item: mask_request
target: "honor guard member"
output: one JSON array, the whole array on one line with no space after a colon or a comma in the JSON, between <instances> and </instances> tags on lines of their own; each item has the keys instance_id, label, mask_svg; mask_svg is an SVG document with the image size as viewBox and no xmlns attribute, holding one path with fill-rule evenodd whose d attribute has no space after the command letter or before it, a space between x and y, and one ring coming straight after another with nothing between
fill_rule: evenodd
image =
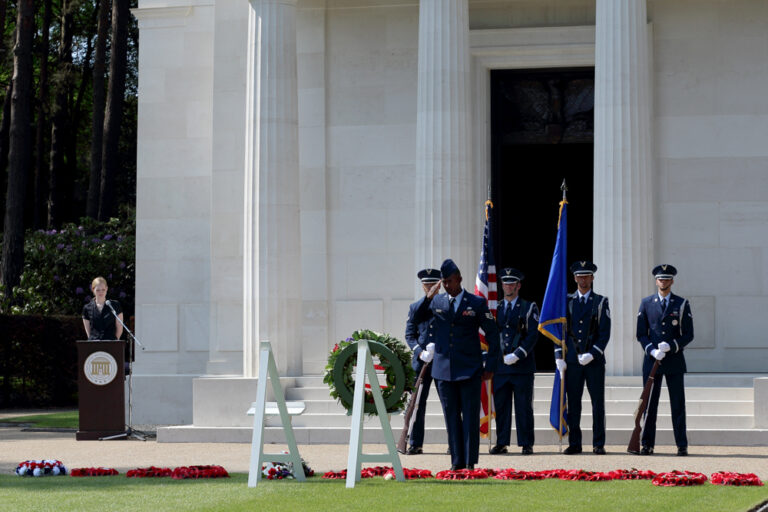
<instances>
[{"instance_id":1,"label":"honor guard member","mask_svg":"<svg viewBox=\"0 0 768 512\"><path fill-rule=\"evenodd\" d=\"M441 266L442 285L447 293L437 294L441 283L435 284L418 304L413 316L414 322L419 323L432 319L426 344L422 347L432 358L432 376L436 381L447 429L451 459L451 469L473 469L479 458L479 441L481 381L491 379L498 363L499 335L495 319L489 310L485 299L462 289L462 276L456 264L450 259L446 259ZM484 331L488 347L487 361L484 368L479 335L480 327Z\"/></svg>"},{"instance_id":2,"label":"honor guard member","mask_svg":"<svg viewBox=\"0 0 768 512\"><path fill-rule=\"evenodd\" d=\"M421 348L429 344L426 340L429 327L429 320L417 324L413 319L415 311L419 304L419 300L410 305L405 335L407 344L413 351L412 366L418 376L423 368L431 359L428 353ZM431 373L427 370L422 381L422 390L419 398L418 407L414 421L410 438L410 446L405 454L409 455L423 454L423 445L426 407L432 380ZM436 283L440 282L440 270L428 268L418 272L417 277L420 279L425 295Z\"/></svg>"},{"instance_id":3,"label":"honor guard member","mask_svg":"<svg viewBox=\"0 0 768 512\"><path fill-rule=\"evenodd\" d=\"M592 406L593 454L605 455L605 361L604 353L610 338L611 322L608 298L595 293L592 288L597 265L588 261L579 261L571 265L570 269L577 284L577 291L568 295L566 308L567 326L566 357L564 361L561 347L554 350L558 369L567 368L565 375L568 411L567 418L569 434L569 445L563 453L570 455L582 453L582 434L580 426L582 399L585 383L590 396Z\"/></svg>"},{"instance_id":4,"label":"honor guard member","mask_svg":"<svg viewBox=\"0 0 768 512\"><path fill-rule=\"evenodd\" d=\"M538 310L535 302L529 302L518 296L524 275L521 271L513 268L504 268L500 274L504 296L497 306L497 321L500 333L500 356L493 382L494 400L496 415L497 443L490 450L491 454L507 453L511 435L512 404L514 400L516 434L518 446L522 447L522 454L528 455L533 453L534 437L534 424L533 401L535 363L534 348L538 335Z\"/></svg>"},{"instance_id":5,"label":"honor guard member","mask_svg":"<svg viewBox=\"0 0 768 512\"><path fill-rule=\"evenodd\" d=\"M659 265L652 270L657 288L657 293L642 299L637 319L637 339L645 354L643 362L643 381L645 385L655 361L660 361L651 394L641 440L642 446L641 455L650 455L654 452L657 412L661 387L662 376L666 379L669 395L675 442L678 448L677 456L688 456L687 447L684 374L687 370L683 350L693 339L694 333L690 303L684 298L671 293L671 288L678 270L671 265Z\"/></svg>"}]
</instances>

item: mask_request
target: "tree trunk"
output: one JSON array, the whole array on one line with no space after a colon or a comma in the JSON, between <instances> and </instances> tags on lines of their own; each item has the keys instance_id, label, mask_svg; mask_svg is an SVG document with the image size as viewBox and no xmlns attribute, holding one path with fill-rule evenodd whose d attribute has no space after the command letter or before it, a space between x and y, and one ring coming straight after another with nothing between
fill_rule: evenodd
<instances>
[{"instance_id":1,"label":"tree trunk","mask_svg":"<svg viewBox=\"0 0 768 512\"><path fill-rule=\"evenodd\" d=\"M6 181L7 175L6 170L8 154L9 131L10 121L10 112L11 90L12 92L11 82L6 87L0 124L0 191L6 190ZM5 29L7 9L7 0L0 0L0 63L5 62ZM4 204L0 213L0 226L4 221L5 209ZM15 39L15 32L12 38Z\"/></svg>"},{"instance_id":2,"label":"tree trunk","mask_svg":"<svg viewBox=\"0 0 768 512\"><path fill-rule=\"evenodd\" d=\"M46 193L47 189L45 151L45 135L48 131L48 119L49 113L48 94L49 90L48 81L48 60L50 45L49 35L51 19L51 0L44 0L44 6L41 47L40 52L40 73L38 91L38 113L37 117L35 150L33 224L35 229L42 229L46 223Z\"/></svg>"},{"instance_id":3,"label":"tree trunk","mask_svg":"<svg viewBox=\"0 0 768 512\"><path fill-rule=\"evenodd\" d=\"M0 35L4 35L5 31L6 18L7 8L7 0L0 0ZM0 37L0 58L3 56L5 48L4 47L4 37Z\"/></svg>"},{"instance_id":4,"label":"tree trunk","mask_svg":"<svg viewBox=\"0 0 768 512\"><path fill-rule=\"evenodd\" d=\"M65 220L72 223L83 216L82 203L87 201L87 186L78 179L80 166L78 156L78 140L81 133L81 125L83 118L83 103L89 99L88 91L91 85L92 73L92 62L97 20L97 10L94 9L91 22L84 27L85 31L80 33L78 37L86 39L86 49L80 70L73 66L73 82L79 79L79 86L75 92L74 85L70 90L70 120L72 128L67 139L67 160L71 174L69 197L73 199L67 202Z\"/></svg>"},{"instance_id":5,"label":"tree trunk","mask_svg":"<svg viewBox=\"0 0 768 512\"><path fill-rule=\"evenodd\" d=\"M104 119L105 97L105 60L109 23L110 0L98 0L99 6L97 36L94 59L93 76L92 132L91 145L90 176L86 212L87 217L98 218L100 191Z\"/></svg>"},{"instance_id":6,"label":"tree trunk","mask_svg":"<svg viewBox=\"0 0 768 512\"><path fill-rule=\"evenodd\" d=\"M55 82L55 93L52 114L51 144L49 170L48 227L57 227L62 221L63 191L68 189L69 179L69 168L74 162L68 162L66 157L67 139L71 130L71 124L68 109L68 90L71 83L72 69L72 16L70 0L62 0L61 17L61 35L58 59L59 66Z\"/></svg>"},{"instance_id":7,"label":"tree trunk","mask_svg":"<svg viewBox=\"0 0 768 512\"><path fill-rule=\"evenodd\" d=\"M5 31L6 18L7 8L7 0L0 0L0 35L4 35ZM4 37L0 37L0 58L2 58L5 49L4 46Z\"/></svg>"},{"instance_id":8,"label":"tree trunk","mask_svg":"<svg viewBox=\"0 0 768 512\"><path fill-rule=\"evenodd\" d=\"M9 147L9 138L11 113L13 82L11 81L6 88L3 105L2 114L2 120L0 124L0 190L7 190L7 171ZM4 206L1 213L4 224L5 207Z\"/></svg>"},{"instance_id":9,"label":"tree trunk","mask_svg":"<svg viewBox=\"0 0 768 512\"><path fill-rule=\"evenodd\" d=\"M119 159L118 151L127 65L127 39L130 11L130 0L113 0L110 68L103 136L102 167L99 214L99 220L108 220L115 212L115 178L118 171Z\"/></svg>"},{"instance_id":10,"label":"tree trunk","mask_svg":"<svg viewBox=\"0 0 768 512\"><path fill-rule=\"evenodd\" d=\"M16 43L14 47L13 82L11 113L9 155L9 167L2 255L0 266L0 283L7 295L11 296L12 288L19 283L24 261L24 202L29 171L32 161L31 149L32 143L31 121L32 115L33 67L32 56L32 44L35 27L34 12L34 0L18 0L16 26L17 30Z\"/></svg>"}]
</instances>

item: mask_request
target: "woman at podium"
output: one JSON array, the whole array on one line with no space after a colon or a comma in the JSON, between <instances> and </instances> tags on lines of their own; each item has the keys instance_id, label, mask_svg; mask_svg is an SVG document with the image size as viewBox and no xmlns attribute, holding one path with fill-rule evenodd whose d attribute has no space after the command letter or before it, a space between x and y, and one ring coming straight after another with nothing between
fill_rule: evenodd
<instances>
[{"instance_id":1,"label":"woman at podium","mask_svg":"<svg viewBox=\"0 0 768 512\"><path fill-rule=\"evenodd\" d=\"M108 289L106 278L100 277L96 277L92 282L91 287L94 297L91 301L84 306L82 316L84 326L88 340L115 340L120 339L124 328L121 324L123 317L122 309L118 301L105 299ZM117 322L115 316L119 317L121 322Z\"/></svg>"}]
</instances>

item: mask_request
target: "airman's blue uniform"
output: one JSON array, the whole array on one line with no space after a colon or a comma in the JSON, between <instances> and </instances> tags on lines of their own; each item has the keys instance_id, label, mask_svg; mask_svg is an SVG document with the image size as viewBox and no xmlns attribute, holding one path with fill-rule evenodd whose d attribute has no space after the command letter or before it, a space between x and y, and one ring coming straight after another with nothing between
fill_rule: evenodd
<instances>
[{"instance_id":1,"label":"airman's blue uniform","mask_svg":"<svg viewBox=\"0 0 768 512\"><path fill-rule=\"evenodd\" d=\"M422 352L422 346L426 346L429 326L429 320L417 323L413 320L415 312L419 302L417 301L410 305L406 326L405 337L407 343L413 352L412 366L418 376L425 363L419 357ZM407 454L420 454L424 439L425 416L430 387L433 380L429 369L425 374L422 381L422 389L419 399L418 408L416 412L410 437L410 449ZM425 269L416 274L423 284L432 284L440 281L440 271L436 269Z\"/></svg>"},{"instance_id":2,"label":"airman's blue uniform","mask_svg":"<svg viewBox=\"0 0 768 512\"><path fill-rule=\"evenodd\" d=\"M514 402L517 445L531 452L534 444L534 420L533 407L534 373L536 369L534 349L538 335L538 323L539 313L536 303L526 301L518 296L512 301L503 299L498 302L497 311L497 322L500 331L501 347L497 369L493 379L494 403L496 414L496 445L491 449L491 453L504 453L510 443L512 408ZM508 267L499 274L502 283L513 283L521 281L524 277L521 271ZM513 354L518 359L512 364L504 364L503 359L507 354Z\"/></svg>"},{"instance_id":3,"label":"airman's blue uniform","mask_svg":"<svg viewBox=\"0 0 768 512\"><path fill-rule=\"evenodd\" d=\"M447 428L453 466L460 468L476 464L479 456L480 399L482 371L495 372L499 347L499 335L495 320L484 299L463 290L453 301L447 293L438 294L430 300L426 296L418 302L412 319L418 323L432 319L423 349L430 343L435 343L435 351L432 363L432 377L436 380ZM459 271L452 260L446 260L441 267L443 279ZM485 369L479 338L479 328L483 329L489 348Z\"/></svg>"},{"instance_id":4,"label":"airman's blue uniform","mask_svg":"<svg viewBox=\"0 0 768 512\"><path fill-rule=\"evenodd\" d=\"M568 296L566 308L567 324L566 357L567 368L565 374L565 380L568 408L567 419L569 434L569 448L565 453L579 453L582 449L582 432L580 426L582 399L585 383L590 396L592 407L593 451L604 454L606 420L605 407L605 350L610 339L611 327L610 311L608 298L598 294L591 290L582 296L578 290ZM571 265L571 272L575 275L592 275L597 271L597 267L593 262L581 261ZM581 364L578 357L588 353L594 358L586 364ZM557 347L554 356L559 359L563 357L561 348Z\"/></svg>"},{"instance_id":5,"label":"airman's blue uniform","mask_svg":"<svg viewBox=\"0 0 768 512\"><path fill-rule=\"evenodd\" d=\"M644 448L652 449L655 444L656 423L662 376L666 379L669 394L674 436L679 454L687 454L686 415L685 406L684 375L687 370L683 350L693 339L694 334L691 307L689 302L682 297L669 293L666 298L668 302L665 309L662 304L662 297L658 293L642 299L637 319L637 339L645 354L643 362L643 384L645 384L656 360L650 353L658 349L661 342L669 343L670 349L661 361L656 374L647 411L641 442ZM661 265L654 268L653 273L657 279L672 279L678 271L671 265Z\"/></svg>"}]
</instances>

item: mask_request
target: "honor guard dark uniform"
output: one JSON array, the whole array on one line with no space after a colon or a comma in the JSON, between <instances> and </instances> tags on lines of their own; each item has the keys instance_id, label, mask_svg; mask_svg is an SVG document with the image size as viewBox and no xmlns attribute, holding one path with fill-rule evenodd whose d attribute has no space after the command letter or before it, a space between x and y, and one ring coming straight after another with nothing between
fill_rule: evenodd
<instances>
[{"instance_id":1,"label":"honor guard dark uniform","mask_svg":"<svg viewBox=\"0 0 768 512\"><path fill-rule=\"evenodd\" d=\"M420 323L431 319L425 346L421 346L432 356L432 377L435 379L445 419L451 455L452 469L471 469L478 462L479 454L481 380L490 378L495 371L498 358L499 336L496 322L484 298L472 294L461 287L461 275L458 268L452 260L446 259L441 266L442 284L446 292L432 296L428 294L420 300L413 315L414 322ZM480 327L484 332L489 348L485 368L479 337Z\"/></svg>"},{"instance_id":2,"label":"honor guard dark uniform","mask_svg":"<svg viewBox=\"0 0 768 512\"><path fill-rule=\"evenodd\" d=\"M657 413L661 387L662 376L666 379L669 395L675 442L678 448L678 455L688 455L687 447L684 375L687 370L683 350L693 339L694 334L691 307L689 301L670 292L678 269L670 265L658 265L651 273L655 276L658 293L642 299L637 318L637 339L645 354L643 362L643 384L645 384L656 360L661 361L655 377L647 411L641 440L642 444L641 454L648 455L654 453Z\"/></svg>"},{"instance_id":3,"label":"honor guard dark uniform","mask_svg":"<svg viewBox=\"0 0 768 512\"><path fill-rule=\"evenodd\" d=\"M413 319L419 300L410 305L405 335L406 341L413 352L412 366L418 376L426 363L419 357L427 343L426 339L428 334L429 320L417 323ZM431 384L433 380L428 370L422 379L422 390L419 398L419 402L410 437L410 445L406 453L412 455L423 453L423 447L426 408ZM431 286L440 281L440 271L436 269L423 269L416 274L423 286L426 293Z\"/></svg>"},{"instance_id":4,"label":"honor guard dark uniform","mask_svg":"<svg viewBox=\"0 0 768 512\"><path fill-rule=\"evenodd\" d=\"M571 265L570 269L578 286L577 291L568 296L566 308L567 323L566 364L565 380L568 410L567 419L569 434L569 445L564 454L576 454L582 452L582 432L580 426L582 397L585 383L590 396L592 408L593 452L599 455L605 454L605 368L606 360L604 354L610 338L611 322L608 298L598 294L592 290L592 284L597 267L594 263L587 261L580 261ZM562 349L558 346L555 350L555 359L563 359Z\"/></svg>"},{"instance_id":5,"label":"honor guard dark uniform","mask_svg":"<svg viewBox=\"0 0 768 512\"><path fill-rule=\"evenodd\" d=\"M536 303L527 301L519 297L520 282L525 278L522 272L513 268L504 268L499 275L504 293L504 298L497 303L497 322L500 333L500 354L493 380L494 402L496 414L497 443L490 450L491 454L506 453L511 437L511 428L512 406L514 401L515 421L518 446L522 447L522 454L532 454L534 442L534 424L533 401L535 363L534 348L538 335L538 323L539 313Z\"/></svg>"}]
</instances>

